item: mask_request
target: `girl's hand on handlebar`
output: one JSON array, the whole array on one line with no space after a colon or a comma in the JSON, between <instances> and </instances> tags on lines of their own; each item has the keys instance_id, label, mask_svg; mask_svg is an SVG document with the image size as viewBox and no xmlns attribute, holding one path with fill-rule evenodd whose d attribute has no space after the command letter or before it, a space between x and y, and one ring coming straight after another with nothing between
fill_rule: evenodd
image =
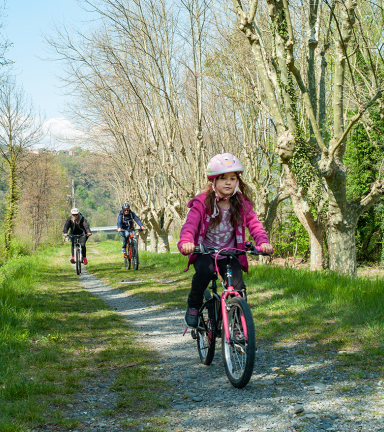
<instances>
[{"instance_id":1,"label":"girl's hand on handlebar","mask_svg":"<svg viewBox=\"0 0 384 432\"><path fill-rule=\"evenodd\" d=\"M121 228L118 228L117 231L119 234L121 232Z\"/></svg>"},{"instance_id":2,"label":"girl's hand on handlebar","mask_svg":"<svg viewBox=\"0 0 384 432\"><path fill-rule=\"evenodd\" d=\"M272 254L273 252L273 248L271 244L267 243L263 243L259 246L262 248L263 253L265 253Z\"/></svg>"},{"instance_id":3,"label":"girl's hand on handlebar","mask_svg":"<svg viewBox=\"0 0 384 432\"><path fill-rule=\"evenodd\" d=\"M62 234L66 237L68 237L68 233L66 233Z\"/></svg>"},{"instance_id":4,"label":"girl's hand on handlebar","mask_svg":"<svg viewBox=\"0 0 384 432\"><path fill-rule=\"evenodd\" d=\"M91 236L93 234L91 233L87 233L87 236Z\"/></svg>"},{"instance_id":5,"label":"girl's hand on handlebar","mask_svg":"<svg viewBox=\"0 0 384 432\"><path fill-rule=\"evenodd\" d=\"M184 243L183 245L182 243L182 248L185 255L186 255L190 254L194 252L195 247L194 243Z\"/></svg>"}]
</instances>

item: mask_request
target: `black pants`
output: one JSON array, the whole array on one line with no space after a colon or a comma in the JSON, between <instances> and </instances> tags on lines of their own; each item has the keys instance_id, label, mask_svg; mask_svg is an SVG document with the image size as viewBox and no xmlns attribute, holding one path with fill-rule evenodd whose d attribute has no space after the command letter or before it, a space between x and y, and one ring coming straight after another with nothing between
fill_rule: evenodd
<instances>
[{"instance_id":1,"label":"black pants","mask_svg":"<svg viewBox=\"0 0 384 432\"><path fill-rule=\"evenodd\" d=\"M208 286L212 278L215 271L214 260L210 255L198 255L194 263L195 271L196 271L192 279L192 285L188 300L188 306L196 309L200 308L203 302L204 291ZM239 291L246 288L243 279L241 266L239 262L236 258L231 259L232 275L232 282L234 289ZM221 277L225 280L226 267L226 258L217 261Z\"/></svg>"},{"instance_id":2,"label":"black pants","mask_svg":"<svg viewBox=\"0 0 384 432\"><path fill-rule=\"evenodd\" d=\"M85 244L89 237L85 235L85 236L80 237L79 240L80 246L81 244L82 254L83 258L86 257L86 248ZM71 238L72 246L71 244L71 249L72 257L74 257L74 250L75 238Z\"/></svg>"}]
</instances>

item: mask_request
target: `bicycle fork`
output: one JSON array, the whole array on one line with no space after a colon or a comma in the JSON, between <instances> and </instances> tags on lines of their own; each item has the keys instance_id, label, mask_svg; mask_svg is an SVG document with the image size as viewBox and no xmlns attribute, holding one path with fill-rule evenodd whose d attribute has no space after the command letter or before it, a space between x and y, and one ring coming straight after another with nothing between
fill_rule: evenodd
<instances>
[{"instance_id":1,"label":"bicycle fork","mask_svg":"<svg viewBox=\"0 0 384 432\"><path fill-rule=\"evenodd\" d=\"M229 344L230 342L229 325L227 312L229 308L226 301L228 297L232 296L241 297L241 296L237 291L236 292L232 286L229 286L223 295L222 294L221 301L222 317L224 330L226 339L226 343ZM241 321L245 339L248 341L247 327L246 324L245 318L243 314L241 314Z\"/></svg>"}]
</instances>

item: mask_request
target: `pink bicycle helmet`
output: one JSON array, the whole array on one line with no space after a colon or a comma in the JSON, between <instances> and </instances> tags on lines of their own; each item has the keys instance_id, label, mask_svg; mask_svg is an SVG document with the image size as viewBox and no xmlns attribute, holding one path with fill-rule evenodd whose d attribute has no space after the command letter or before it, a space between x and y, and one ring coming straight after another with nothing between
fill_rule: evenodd
<instances>
[{"instance_id":1,"label":"pink bicycle helmet","mask_svg":"<svg viewBox=\"0 0 384 432\"><path fill-rule=\"evenodd\" d=\"M209 162L207 166L207 174L208 178L213 179L222 174L230 172L244 172L244 168L236 157L229 153L225 153L223 154L219 154L213 157Z\"/></svg>"}]
</instances>

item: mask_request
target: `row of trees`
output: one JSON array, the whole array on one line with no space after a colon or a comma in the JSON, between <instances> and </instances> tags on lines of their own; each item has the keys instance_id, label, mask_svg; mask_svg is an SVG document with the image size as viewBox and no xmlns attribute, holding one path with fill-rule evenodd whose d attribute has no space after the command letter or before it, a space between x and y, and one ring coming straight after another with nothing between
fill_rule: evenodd
<instances>
[{"instance_id":1,"label":"row of trees","mask_svg":"<svg viewBox=\"0 0 384 432\"><path fill-rule=\"evenodd\" d=\"M168 250L168 228L174 220L180 221L185 217L186 201L204 187L204 169L209 158L218 152L229 151L239 155L246 165L246 179L254 188L259 217L270 232L280 203L290 197L295 214L309 235L311 269L324 268L324 244L328 252L330 269L354 275L356 268L355 234L360 216L379 201L384 193L380 152L376 151L369 185L363 178L351 187L349 179L357 180L356 154L350 148L357 148L362 141L377 147L383 112L382 88L383 84L382 31L384 14L380 0L370 2L313 0L307 3L283 0L238 0L228 1L188 0L173 3L163 0L84 0L85 5L99 16L98 24L85 34L58 27L57 37L48 41L65 65L64 79L78 102L72 106L73 120L107 161L120 202L129 196L139 207L147 225L153 228L151 238L159 237L162 250Z\"/></svg>"},{"instance_id":2,"label":"row of trees","mask_svg":"<svg viewBox=\"0 0 384 432\"><path fill-rule=\"evenodd\" d=\"M32 241L34 248L38 246L43 238L57 237L58 227L58 222L65 206L65 173L49 153L35 155L29 151L36 145L41 143L45 135L43 128L43 120L21 87L17 85L15 78L12 72L12 61L6 58L7 50L10 44L0 33L1 38L0 49L0 169L1 195L3 199L1 209L3 224L5 254L8 256L11 250L16 226L23 241ZM0 30L2 26L3 5L0 9Z\"/></svg>"}]
</instances>

